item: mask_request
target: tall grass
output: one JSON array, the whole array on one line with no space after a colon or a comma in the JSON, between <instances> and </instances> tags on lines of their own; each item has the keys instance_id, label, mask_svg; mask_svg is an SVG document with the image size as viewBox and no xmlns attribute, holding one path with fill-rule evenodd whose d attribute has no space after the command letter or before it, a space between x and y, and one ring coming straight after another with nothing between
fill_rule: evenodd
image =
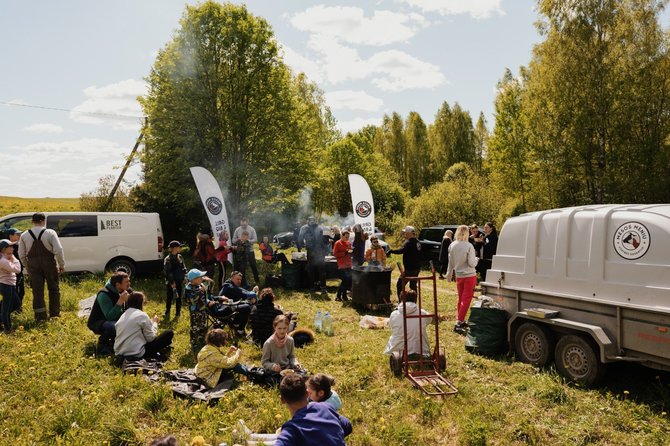
<instances>
[{"instance_id":1,"label":"tall grass","mask_svg":"<svg viewBox=\"0 0 670 446\"><path fill-rule=\"evenodd\" d=\"M439 326L441 342L447 347L447 376L460 390L456 396L443 399L428 397L413 387L407 379L393 377L382 352L390 331L359 329L360 312L348 305L333 301L316 300L304 293L278 290L278 304L299 314L299 326L310 326L316 309L329 310L336 320L336 337L317 336L316 342L298 351L298 359L312 372L325 372L333 375L344 404L341 412L351 419L355 429L346 442L350 445L484 445L667 444L670 426L666 412L670 403L668 375L630 365L613 369L602 388L586 389L567 384L552 370L539 370L506 357L489 358L468 353L463 346L463 338L452 332L456 298L452 285L439 282L439 314L447 319ZM0 444L32 445L53 444L91 445L96 444L125 445L146 444L153 437L173 433L183 445L199 434L213 445L228 439L237 419L243 418L254 431L273 432L290 416L275 391L238 380L234 389L215 405L195 403L174 397L166 384L151 384L141 377L121 374L109 358L94 357L95 337L75 315L78 301L95 293L105 280L102 276L87 275L65 278L62 283L63 317L38 326L32 321L30 290L26 298L25 311L16 318L17 332L0 336ZM166 367L172 369L195 366L195 360L188 346L188 315L161 325L176 330L174 351ZM133 288L147 292L149 314L164 312L162 281L158 279L133 279ZM260 348L242 343L244 363L260 364Z\"/></svg>"},{"instance_id":2,"label":"tall grass","mask_svg":"<svg viewBox=\"0 0 670 446\"><path fill-rule=\"evenodd\" d=\"M40 211L44 212L55 211L66 211L71 212L80 210L79 198L22 198L16 197L0 196L0 216L14 213L25 212L35 212Z\"/></svg>"}]
</instances>

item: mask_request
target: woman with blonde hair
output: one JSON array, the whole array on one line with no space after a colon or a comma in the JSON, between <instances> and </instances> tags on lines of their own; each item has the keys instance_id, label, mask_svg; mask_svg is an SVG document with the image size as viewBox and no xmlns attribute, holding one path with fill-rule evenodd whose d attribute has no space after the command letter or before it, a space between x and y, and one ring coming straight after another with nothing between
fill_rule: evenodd
<instances>
[{"instance_id":1,"label":"woman with blonde hair","mask_svg":"<svg viewBox=\"0 0 670 446\"><path fill-rule=\"evenodd\" d=\"M465 332L465 318L471 302L476 284L476 272L475 268L478 262L474 248L468 240L469 234L469 228L465 225L460 225L456 231L455 240L450 244L449 249L447 275L447 279L451 281L455 272L458 295L457 322L454 328L455 332L462 334Z\"/></svg>"}]
</instances>

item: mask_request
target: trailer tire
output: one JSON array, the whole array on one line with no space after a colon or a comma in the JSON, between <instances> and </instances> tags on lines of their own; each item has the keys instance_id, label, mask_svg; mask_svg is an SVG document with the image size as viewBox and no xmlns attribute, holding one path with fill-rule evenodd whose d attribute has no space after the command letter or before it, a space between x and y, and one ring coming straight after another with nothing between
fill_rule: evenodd
<instances>
[{"instance_id":1,"label":"trailer tire","mask_svg":"<svg viewBox=\"0 0 670 446\"><path fill-rule=\"evenodd\" d=\"M555 355L555 361L557 369L561 375L570 381L582 384L586 386L590 386L597 382L603 375L605 368L604 364L601 364L594 348L591 342L583 337L578 335L566 335L560 338L556 346Z\"/></svg>"},{"instance_id":2,"label":"trailer tire","mask_svg":"<svg viewBox=\"0 0 670 446\"><path fill-rule=\"evenodd\" d=\"M398 377L401 376L402 372L403 363L402 358L402 354L398 352L392 352L389 358L389 362L390 368L394 376Z\"/></svg>"},{"instance_id":3,"label":"trailer tire","mask_svg":"<svg viewBox=\"0 0 670 446\"><path fill-rule=\"evenodd\" d=\"M554 348L554 339L552 333L544 327L531 322L526 322L516 330L514 343L517 356L520 361L531 364L538 367L543 367L548 364L551 360Z\"/></svg>"}]
</instances>

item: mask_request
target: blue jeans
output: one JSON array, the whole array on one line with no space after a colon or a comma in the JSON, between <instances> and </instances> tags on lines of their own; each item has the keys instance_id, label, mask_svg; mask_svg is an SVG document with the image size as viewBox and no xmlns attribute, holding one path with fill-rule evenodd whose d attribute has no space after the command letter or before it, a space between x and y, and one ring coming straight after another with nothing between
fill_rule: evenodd
<instances>
[{"instance_id":1,"label":"blue jeans","mask_svg":"<svg viewBox=\"0 0 670 446\"><path fill-rule=\"evenodd\" d=\"M18 308L19 301L16 286L4 284L0 284L0 292L3 298L0 310L0 320L4 327L5 332L11 330L11 320L10 313Z\"/></svg>"}]
</instances>

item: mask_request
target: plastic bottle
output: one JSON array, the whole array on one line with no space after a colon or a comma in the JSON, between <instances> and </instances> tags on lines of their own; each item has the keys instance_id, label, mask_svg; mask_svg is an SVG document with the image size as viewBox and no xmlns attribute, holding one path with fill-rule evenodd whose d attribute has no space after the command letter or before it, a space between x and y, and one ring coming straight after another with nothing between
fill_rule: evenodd
<instances>
[{"instance_id":1,"label":"plastic bottle","mask_svg":"<svg viewBox=\"0 0 670 446\"><path fill-rule=\"evenodd\" d=\"M326 312L323 318L323 332L328 336L333 336L334 334L334 321L332 317L329 313L330 312Z\"/></svg>"},{"instance_id":2,"label":"plastic bottle","mask_svg":"<svg viewBox=\"0 0 670 446\"><path fill-rule=\"evenodd\" d=\"M323 327L323 318L321 310L318 310L315 317L314 321L315 331L318 333L322 331Z\"/></svg>"}]
</instances>

